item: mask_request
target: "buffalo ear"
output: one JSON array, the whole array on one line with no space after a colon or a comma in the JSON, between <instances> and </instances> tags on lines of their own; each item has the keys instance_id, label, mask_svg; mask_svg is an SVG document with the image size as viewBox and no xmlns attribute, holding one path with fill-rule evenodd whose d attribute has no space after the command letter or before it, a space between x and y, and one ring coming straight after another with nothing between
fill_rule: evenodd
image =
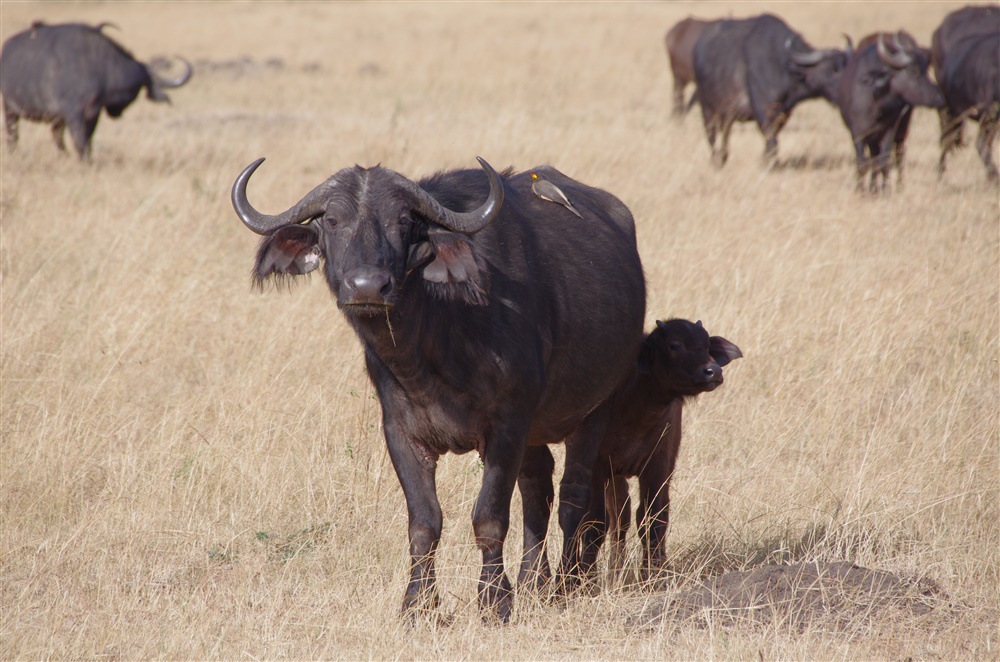
<instances>
[{"instance_id":1,"label":"buffalo ear","mask_svg":"<svg viewBox=\"0 0 1000 662\"><path fill-rule=\"evenodd\" d=\"M418 246L410 255L410 262L431 260L422 269L422 276L428 288L442 300L459 301L478 306L486 305L489 301L489 273L486 265L469 239L461 234L432 228L428 233L428 240L430 255L423 257L424 251Z\"/></svg>"},{"instance_id":2,"label":"buffalo ear","mask_svg":"<svg viewBox=\"0 0 1000 662\"><path fill-rule=\"evenodd\" d=\"M710 336L710 342L709 353L719 366L722 367L734 360L743 357L741 350L733 343L719 336Z\"/></svg>"},{"instance_id":3,"label":"buffalo ear","mask_svg":"<svg viewBox=\"0 0 1000 662\"><path fill-rule=\"evenodd\" d=\"M258 249L252 276L255 285L261 288L266 279L273 274L279 276L296 276L306 274L318 268L321 255L318 243L320 233L311 225L289 225L281 228L263 238Z\"/></svg>"}]
</instances>

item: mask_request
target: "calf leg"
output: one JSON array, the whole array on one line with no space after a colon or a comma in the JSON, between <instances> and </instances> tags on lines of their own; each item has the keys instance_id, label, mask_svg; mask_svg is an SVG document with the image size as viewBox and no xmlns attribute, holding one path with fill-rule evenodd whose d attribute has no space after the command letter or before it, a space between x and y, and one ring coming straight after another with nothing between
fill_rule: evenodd
<instances>
[{"instance_id":1,"label":"calf leg","mask_svg":"<svg viewBox=\"0 0 1000 662\"><path fill-rule=\"evenodd\" d=\"M681 78L674 72L673 79L673 85L672 96L673 100L672 111L672 115L675 119L679 119L683 118L685 109L684 98L684 92L685 84Z\"/></svg>"},{"instance_id":2,"label":"calf leg","mask_svg":"<svg viewBox=\"0 0 1000 662\"><path fill-rule=\"evenodd\" d=\"M667 424L659 443L647 462L639 476L639 488L640 504L637 510L637 523L643 545L643 574L646 578L664 568L666 560L665 538L669 525L669 484L676 465L682 433L682 400L677 400L671 403Z\"/></svg>"},{"instance_id":3,"label":"calf leg","mask_svg":"<svg viewBox=\"0 0 1000 662\"><path fill-rule=\"evenodd\" d=\"M603 544L608 526L610 510L605 506L605 491L610 479L611 468L607 458L602 458L595 465L592 475L590 498L588 510L581 524L580 536L582 548L580 562L581 575L586 576L592 573L600 548Z\"/></svg>"},{"instance_id":4,"label":"calf leg","mask_svg":"<svg viewBox=\"0 0 1000 662\"><path fill-rule=\"evenodd\" d=\"M554 498L553 478L554 462L552 454L546 445L526 448L517 482L522 498L524 533L522 562L518 580L518 586L536 590L541 588L552 578L545 543L549 519Z\"/></svg>"},{"instance_id":5,"label":"calf leg","mask_svg":"<svg viewBox=\"0 0 1000 662\"><path fill-rule=\"evenodd\" d=\"M625 567L625 541L631 518L631 508L628 483L626 477L616 474L609 483L605 492L605 502L608 515L608 526L611 536L609 555L609 567L612 575L618 576Z\"/></svg>"}]
</instances>

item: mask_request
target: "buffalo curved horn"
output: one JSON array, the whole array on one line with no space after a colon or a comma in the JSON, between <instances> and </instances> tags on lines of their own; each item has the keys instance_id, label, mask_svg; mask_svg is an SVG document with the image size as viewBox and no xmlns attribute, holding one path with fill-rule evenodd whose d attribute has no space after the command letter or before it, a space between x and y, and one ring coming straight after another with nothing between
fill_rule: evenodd
<instances>
[{"instance_id":1,"label":"buffalo curved horn","mask_svg":"<svg viewBox=\"0 0 1000 662\"><path fill-rule=\"evenodd\" d=\"M846 33L842 33L842 35L845 39L846 45L846 53L849 59L854 51L854 45L852 40L850 36Z\"/></svg>"},{"instance_id":2,"label":"buffalo curved horn","mask_svg":"<svg viewBox=\"0 0 1000 662\"><path fill-rule=\"evenodd\" d=\"M155 73L157 85L162 88L175 88L184 85L191 77L193 73L193 68L190 62L179 56L175 56L177 60L181 62L185 67L185 71L177 77L172 79L166 79Z\"/></svg>"},{"instance_id":3,"label":"buffalo curved horn","mask_svg":"<svg viewBox=\"0 0 1000 662\"><path fill-rule=\"evenodd\" d=\"M791 60L796 64L802 66L812 66L817 64L827 55L827 51L812 49L807 52L800 52L792 49L792 44L793 38L789 37L785 43L785 48L788 53Z\"/></svg>"},{"instance_id":4,"label":"buffalo curved horn","mask_svg":"<svg viewBox=\"0 0 1000 662\"><path fill-rule=\"evenodd\" d=\"M905 52L898 44L898 40L894 40L894 44L898 50L894 53L890 53L886 46L883 33L879 33L877 40L877 50L879 58L886 64L895 69L902 69L909 65L912 61L912 57Z\"/></svg>"},{"instance_id":5,"label":"buffalo curved horn","mask_svg":"<svg viewBox=\"0 0 1000 662\"><path fill-rule=\"evenodd\" d=\"M247 183L250 177L265 159L262 157L253 162L243 170L234 183L231 194L231 198L234 209L246 227L258 234L267 235L282 226L304 222L322 214L325 208L325 199L328 188L325 183L315 188L300 201L283 213L276 215L267 215L259 212L249 203L246 193Z\"/></svg>"},{"instance_id":6,"label":"buffalo curved horn","mask_svg":"<svg viewBox=\"0 0 1000 662\"><path fill-rule=\"evenodd\" d=\"M500 211L504 198L504 189L502 180L496 171L483 159L477 156L477 160L489 178L490 192L486 201L477 209L471 212L460 213L444 208L438 201L412 181L397 173L399 186L409 193L417 202L417 210L434 222L450 230L469 235L476 233L490 224Z\"/></svg>"}]
</instances>

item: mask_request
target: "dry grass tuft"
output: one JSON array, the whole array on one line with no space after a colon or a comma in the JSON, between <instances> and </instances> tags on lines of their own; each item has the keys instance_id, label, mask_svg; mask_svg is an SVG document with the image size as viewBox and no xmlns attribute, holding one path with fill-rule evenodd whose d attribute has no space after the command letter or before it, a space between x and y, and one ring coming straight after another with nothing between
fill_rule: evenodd
<instances>
[{"instance_id":1,"label":"dry grass tuft","mask_svg":"<svg viewBox=\"0 0 1000 662\"><path fill-rule=\"evenodd\" d=\"M673 124L662 34L689 11L717 15L778 11L818 47L904 25L925 44L950 3L457 4L3 3L3 38L39 19L116 22L119 38L141 58L182 53L200 67L169 108L139 100L120 121L100 121L90 168L55 153L47 127L22 123L20 146L0 160L0 389L0 480L0 658L573 658L996 658L1000 535L998 484L1000 204L971 148L954 155L944 181L936 180L937 118L919 108L911 128L906 192L878 198L855 196L851 143L836 111L821 101L801 105L781 136L779 168L766 172L759 163L764 141L749 125L734 131L730 164L713 171L697 113ZM665 594L618 583L560 605L521 595L510 627L484 628L474 607L478 560L468 519L481 476L475 457L446 457L437 480L446 522L438 569L448 626L434 620L409 628L396 617L406 577L406 509L380 433L380 410L362 368L360 348L318 277L289 291L252 292L249 275L256 239L241 227L229 206L229 186L247 162L268 156L250 195L261 210L283 209L341 166L379 163L414 177L486 160L523 169L544 163L619 195L635 213L649 288L649 318L690 317L739 344L746 356L727 370L726 387L688 407L668 540L673 576ZM839 561L938 586L940 599L919 619L876 607L848 613L843 629L789 627L787 620L711 626L663 618L651 629L627 629L627 619L725 573L781 564ZM520 554L519 500L506 556L513 569Z\"/></svg>"}]
</instances>

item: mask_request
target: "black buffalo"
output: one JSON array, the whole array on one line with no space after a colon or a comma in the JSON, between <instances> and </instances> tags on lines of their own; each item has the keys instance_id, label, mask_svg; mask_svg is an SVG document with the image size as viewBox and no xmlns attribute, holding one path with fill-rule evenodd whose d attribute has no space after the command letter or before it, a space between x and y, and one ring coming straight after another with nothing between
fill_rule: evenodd
<instances>
[{"instance_id":1,"label":"black buffalo","mask_svg":"<svg viewBox=\"0 0 1000 662\"><path fill-rule=\"evenodd\" d=\"M938 169L939 176L945 172L947 154L962 144L962 130L965 119L978 120L980 125L976 148L986 168L988 178L992 180L1000 179L1000 173L992 158L992 146L1000 132L1000 6L996 5L966 6L947 15L932 37L931 57L934 74L946 102L939 112L941 127L941 151Z\"/></svg>"},{"instance_id":2,"label":"black buffalo","mask_svg":"<svg viewBox=\"0 0 1000 662\"><path fill-rule=\"evenodd\" d=\"M631 371L592 418L603 418L604 431L592 477L591 499L581 532L580 574L587 575L592 568L607 531L611 530L613 543L611 568L619 568L623 557L624 537L629 526L630 512L627 478L639 477L639 501L636 518L644 551L643 572L661 567L665 560L665 540L669 519L669 484L680 448L683 399L713 390L723 383L722 367L743 355L736 345L719 336L709 336L702 324L680 319L665 321L657 321L655 329L644 338ZM536 512L525 513L525 547L542 551L550 508L546 507ZM545 568L543 556L535 561L538 568Z\"/></svg>"},{"instance_id":3,"label":"black buffalo","mask_svg":"<svg viewBox=\"0 0 1000 662\"><path fill-rule=\"evenodd\" d=\"M54 140L60 150L65 151L64 132L68 127L80 160L90 159L91 139L103 108L112 118L118 118L145 86L148 99L159 102L170 102L163 89L181 86L188 81L192 72L190 64L182 60L186 70L178 78L171 80L161 78L145 64L138 61L120 45L102 33L105 23L95 26L74 23L50 25L35 22L29 29L11 36L4 44L0 58L0 87L3 97L8 147L13 149L18 140L18 122L21 117L32 121L51 122Z\"/></svg>"},{"instance_id":4,"label":"black buffalo","mask_svg":"<svg viewBox=\"0 0 1000 662\"><path fill-rule=\"evenodd\" d=\"M844 122L851 134L857 160L857 188L863 191L865 175L871 170L869 190L878 191L878 178L881 174L881 190L887 189L891 162L895 164L897 171L897 186L902 186L905 143L914 106L939 107L944 103L940 91L928 78L929 52L919 46L913 37L904 31L893 33L878 33L865 37L853 52L840 80L839 107Z\"/></svg>"},{"instance_id":5,"label":"black buffalo","mask_svg":"<svg viewBox=\"0 0 1000 662\"><path fill-rule=\"evenodd\" d=\"M778 17L766 14L752 18L717 21L705 29L695 46L694 59L697 92L714 164L720 168L727 161L729 135L734 122L755 121L766 138L765 161L775 159L778 146L777 137L795 105L804 100L820 96L835 104L837 84L847 59L846 52L835 49L815 50ZM716 137L721 132L721 145L716 149Z\"/></svg>"},{"instance_id":6,"label":"black buffalo","mask_svg":"<svg viewBox=\"0 0 1000 662\"><path fill-rule=\"evenodd\" d=\"M695 77L693 56L695 44L704 30L712 21L689 17L676 23L665 35L665 46L671 69L673 80L673 96L672 115L676 118L682 117L696 100L696 94L692 96L690 101L686 106L684 98L684 91L687 85L695 83Z\"/></svg>"},{"instance_id":7,"label":"black buffalo","mask_svg":"<svg viewBox=\"0 0 1000 662\"><path fill-rule=\"evenodd\" d=\"M590 434L573 433L624 377L641 342L646 290L631 212L608 192L581 184L548 166L519 174L498 174L481 159L482 169L440 173L416 183L389 169L352 167L339 171L284 213L273 217L258 213L247 202L246 183L261 161L250 164L233 185L233 204L246 226L263 236L253 276L259 284L271 275L300 275L325 264L325 276L339 307L363 344L367 369L381 402L386 443L407 501L411 570L403 601L404 615L436 606L434 555L441 535L442 515L435 488L436 461L441 454L478 451L483 464L482 485L472 515L475 539L484 556L478 596L482 610L508 620L514 600L502 557L512 495L526 447L567 440L566 469L561 488L560 518L567 539L573 540L588 502L592 468L600 441L600 429ZM533 194L534 174L559 187L582 217Z\"/></svg>"}]
</instances>

